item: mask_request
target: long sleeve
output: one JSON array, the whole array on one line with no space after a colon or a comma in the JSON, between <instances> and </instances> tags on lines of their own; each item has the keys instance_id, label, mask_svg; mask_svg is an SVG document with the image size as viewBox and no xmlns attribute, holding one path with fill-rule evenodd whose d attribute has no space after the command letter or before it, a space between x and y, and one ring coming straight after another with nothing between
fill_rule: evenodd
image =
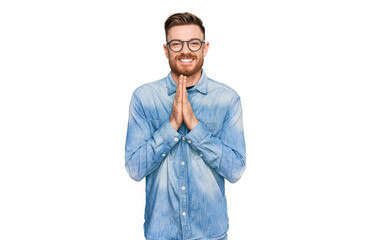
<instances>
[{"instance_id":1,"label":"long sleeve","mask_svg":"<svg viewBox=\"0 0 371 240\"><path fill-rule=\"evenodd\" d=\"M134 92L130 103L128 124L125 149L125 167L130 177L136 181L139 181L159 167L162 162L167 156L169 152L181 137L181 136L171 125L169 121L165 121L157 131L151 133L150 123L148 119L146 119L144 110L140 101Z\"/></svg>"},{"instance_id":2,"label":"long sleeve","mask_svg":"<svg viewBox=\"0 0 371 240\"><path fill-rule=\"evenodd\" d=\"M229 107L226 117L221 128L220 138L214 137L207 127L204 122L200 121L185 137L193 150L197 151L204 161L207 164L219 174L228 180L229 182L234 183L239 180L246 168L246 149L244 137L242 111L240 97L237 97Z\"/></svg>"}]
</instances>

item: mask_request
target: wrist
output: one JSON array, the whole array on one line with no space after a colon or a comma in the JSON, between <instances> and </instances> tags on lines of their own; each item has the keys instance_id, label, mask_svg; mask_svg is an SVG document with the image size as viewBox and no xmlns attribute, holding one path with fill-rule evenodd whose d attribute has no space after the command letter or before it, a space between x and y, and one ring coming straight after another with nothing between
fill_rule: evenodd
<instances>
[{"instance_id":1,"label":"wrist","mask_svg":"<svg viewBox=\"0 0 371 240\"><path fill-rule=\"evenodd\" d=\"M193 121L192 122L189 128L190 132L199 122L198 119L196 119Z\"/></svg>"},{"instance_id":2,"label":"wrist","mask_svg":"<svg viewBox=\"0 0 371 240\"><path fill-rule=\"evenodd\" d=\"M180 126L181 125L178 125L174 119L170 118L170 120L169 121L173 128L177 131L178 131L178 130Z\"/></svg>"}]
</instances>

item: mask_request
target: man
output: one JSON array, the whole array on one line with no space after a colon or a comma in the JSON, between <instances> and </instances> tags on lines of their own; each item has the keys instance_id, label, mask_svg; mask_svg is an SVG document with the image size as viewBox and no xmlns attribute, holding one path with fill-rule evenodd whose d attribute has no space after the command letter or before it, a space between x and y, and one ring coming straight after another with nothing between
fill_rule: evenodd
<instances>
[{"instance_id":1,"label":"man","mask_svg":"<svg viewBox=\"0 0 371 240\"><path fill-rule=\"evenodd\" d=\"M134 91L130 105L126 146L126 168L131 178L138 181L146 177L146 199L144 232L147 240L178 240L182 239L203 240L209 239L218 240L227 239L227 232L229 228L224 178L233 183L239 180L245 169L245 145L240 97L233 89L207 77L202 67L210 44L205 41L205 29L199 17L189 13L177 13L169 17L165 23L166 43L163 47L171 69L167 77L141 86Z\"/></svg>"}]
</instances>

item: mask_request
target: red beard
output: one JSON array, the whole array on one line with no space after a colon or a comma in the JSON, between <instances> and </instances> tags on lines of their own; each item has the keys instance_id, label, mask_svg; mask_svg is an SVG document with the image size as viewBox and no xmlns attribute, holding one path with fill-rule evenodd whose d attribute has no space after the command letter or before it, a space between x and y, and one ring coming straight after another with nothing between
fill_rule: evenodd
<instances>
[{"instance_id":1,"label":"red beard","mask_svg":"<svg viewBox=\"0 0 371 240\"><path fill-rule=\"evenodd\" d=\"M176 60L170 60L169 58L169 64L172 71L173 72L177 75L191 76L200 71L203 65L204 60L203 58L199 59L198 59L196 55L192 54L183 54L184 53L181 54L174 59ZM179 66L179 59L194 59L192 60L196 61L196 65L194 67L192 66Z\"/></svg>"}]
</instances>

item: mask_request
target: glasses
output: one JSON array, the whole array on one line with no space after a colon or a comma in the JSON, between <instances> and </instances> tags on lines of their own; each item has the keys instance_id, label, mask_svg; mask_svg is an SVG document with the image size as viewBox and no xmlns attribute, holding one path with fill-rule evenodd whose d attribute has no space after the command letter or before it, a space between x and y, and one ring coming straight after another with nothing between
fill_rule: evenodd
<instances>
[{"instance_id":1,"label":"glasses","mask_svg":"<svg viewBox=\"0 0 371 240\"><path fill-rule=\"evenodd\" d=\"M202 46L202 44L205 42L198 39L192 39L188 41L183 41L175 39L168 42L167 43L171 50L175 52L179 52L183 49L184 45L184 42L186 42L189 49L194 52L198 51Z\"/></svg>"}]
</instances>

